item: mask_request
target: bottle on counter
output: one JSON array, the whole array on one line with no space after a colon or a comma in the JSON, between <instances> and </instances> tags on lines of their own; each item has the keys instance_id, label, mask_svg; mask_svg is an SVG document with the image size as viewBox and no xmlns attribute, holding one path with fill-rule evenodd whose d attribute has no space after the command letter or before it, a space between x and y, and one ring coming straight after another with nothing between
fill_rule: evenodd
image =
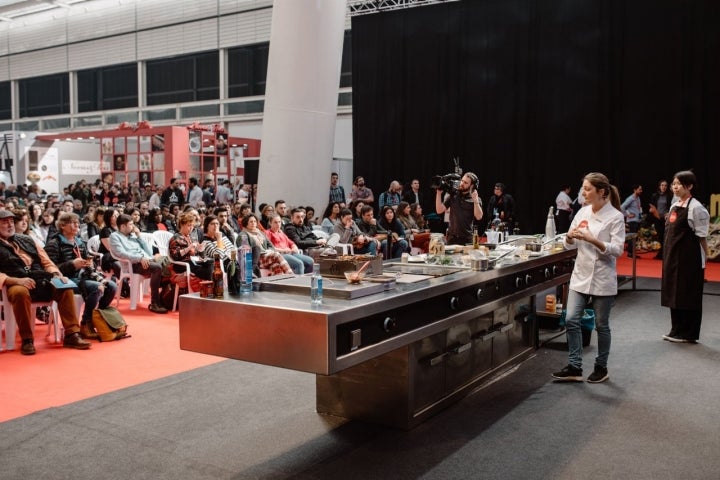
<instances>
[{"instance_id":1,"label":"bottle on counter","mask_svg":"<svg viewBox=\"0 0 720 480\"><path fill-rule=\"evenodd\" d=\"M214 253L214 267L212 276L213 286L213 297L220 299L224 297L224 285L223 274L220 262L220 258L219 253Z\"/></svg>"},{"instance_id":2,"label":"bottle on counter","mask_svg":"<svg viewBox=\"0 0 720 480\"><path fill-rule=\"evenodd\" d=\"M554 210L552 206L550 206L546 222L545 233L546 241L548 241L556 236L556 229L554 219Z\"/></svg>"},{"instance_id":3,"label":"bottle on counter","mask_svg":"<svg viewBox=\"0 0 720 480\"><path fill-rule=\"evenodd\" d=\"M320 273L320 266L317 262L313 266L313 270L311 278L311 304L316 306L322 304L323 290L323 279Z\"/></svg>"},{"instance_id":4,"label":"bottle on counter","mask_svg":"<svg viewBox=\"0 0 720 480\"><path fill-rule=\"evenodd\" d=\"M501 222L500 218L499 217L499 213L497 209L494 209L494 217L491 223L492 227L493 230L498 231L499 226Z\"/></svg>"},{"instance_id":5,"label":"bottle on counter","mask_svg":"<svg viewBox=\"0 0 720 480\"><path fill-rule=\"evenodd\" d=\"M247 236L243 234L241 245L239 250L240 252L239 260L240 274L240 294L248 294L252 292L253 259L252 254L252 250L248 242Z\"/></svg>"},{"instance_id":6,"label":"bottle on counter","mask_svg":"<svg viewBox=\"0 0 720 480\"><path fill-rule=\"evenodd\" d=\"M237 260L237 251L233 248L230 253L230 264L227 273L228 282L227 289L229 294L235 296L240 294L241 277Z\"/></svg>"},{"instance_id":7,"label":"bottle on counter","mask_svg":"<svg viewBox=\"0 0 720 480\"><path fill-rule=\"evenodd\" d=\"M473 245L473 249L479 249L479 238L477 228L474 228L473 231L472 241Z\"/></svg>"}]
</instances>

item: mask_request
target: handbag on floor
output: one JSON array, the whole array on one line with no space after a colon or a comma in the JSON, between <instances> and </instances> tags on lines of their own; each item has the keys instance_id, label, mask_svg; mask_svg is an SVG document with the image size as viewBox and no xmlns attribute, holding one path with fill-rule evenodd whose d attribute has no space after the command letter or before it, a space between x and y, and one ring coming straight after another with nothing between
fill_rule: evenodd
<instances>
[{"instance_id":1,"label":"handbag on floor","mask_svg":"<svg viewBox=\"0 0 720 480\"><path fill-rule=\"evenodd\" d=\"M103 309L94 309L92 317L92 322L95 329L101 342L119 340L119 339L129 337L127 333L127 325L121 314L116 308L110 306Z\"/></svg>"}]
</instances>

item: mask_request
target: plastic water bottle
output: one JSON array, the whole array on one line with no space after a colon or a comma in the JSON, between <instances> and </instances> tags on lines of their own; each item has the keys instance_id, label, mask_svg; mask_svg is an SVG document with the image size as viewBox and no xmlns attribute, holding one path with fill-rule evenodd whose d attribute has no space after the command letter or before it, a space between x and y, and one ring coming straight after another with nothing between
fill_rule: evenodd
<instances>
[{"instance_id":1,"label":"plastic water bottle","mask_svg":"<svg viewBox=\"0 0 720 480\"><path fill-rule=\"evenodd\" d=\"M322 304L323 290L323 279L320 273L320 266L316 263L313 267L313 271L311 279L311 305L317 306Z\"/></svg>"},{"instance_id":2,"label":"plastic water bottle","mask_svg":"<svg viewBox=\"0 0 720 480\"><path fill-rule=\"evenodd\" d=\"M548 214L545 229L545 233L546 241L548 241L556 236L556 229L554 219L554 210L552 206L550 206Z\"/></svg>"},{"instance_id":3,"label":"plastic water bottle","mask_svg":"<svg viewBox=\"0 0 720 480\"><path fill-rule=\"evenodd\" d=\"M241 277L240 294L248 294L252 292L253 259L252 254L252 250L248 242L247 236L243 235L240 249L239 262Z\"/></svg>"}]
</instances>

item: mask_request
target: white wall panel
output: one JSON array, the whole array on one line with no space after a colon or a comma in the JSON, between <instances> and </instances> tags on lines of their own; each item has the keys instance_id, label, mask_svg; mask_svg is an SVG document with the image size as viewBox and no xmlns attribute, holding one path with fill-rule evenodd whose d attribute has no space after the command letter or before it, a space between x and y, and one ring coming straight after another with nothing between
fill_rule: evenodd
<instances>
[{"instance_id":1,"label":"white wall panel","mask_svg":"<svg viewBox=\"0 0 720 480\"><path fill-rule=\"evenodd\" d=\"M269 41L270 37L272 13L271 9L259 10L261 11L241 13L220 18L220 48L226 48L241 45L245 45Z\"/></svg>"},{"instance_id":2,"label":"white wall panel","mask_svg":"<svg viewBox=\"0 0 720 480\"><path fill-rule=\"evenodd\" d=\"M9 61L8 57L0 57L0 82L5 81L11 80L9 66Z\"/></svg>"},{"instance_id":3,"label":"white wall panel","mask_svg":"<svg viewBox=\"0 0 720 480\"><path fill-rule=\"evenodd\" d=\"M136 51L135 47L136 35L132 33L126 35L118 36L74 44L70 44L68 52L68 67L73 71L103 66L134 62L136 61Z\"/></svg>"},{"instance_id":4,"label":"white wall panel","mask_svg":"<svg viewBox=\"0 0 720 480\"><path fill-rule=\"evenodd\" d=\"M50 22L26 24L19 24L10 30L8 50L12 53L20 52L61 45L67 42L65 23L64 19Z\"/></svg>"},{"instance_id":5,"label":"white wall panel","mask_svg":"<svg viewBox=\"0 0 720 480\"><path fill-rule=\"evenodd\" d=\"M138 29L152 28L175 23L204 18L217 15L217 0L198 0L188 1L166 0L155 0L151 1L137 2L137 21Z\"/></svg>"},{"instance_id":6,"label":"white wall panel","mask_svg":"<svg viewBox=\"0 0 720 480\"><path fill-rule=\"evenodd\" d=\"M217 38L217 20L213 18L208 20L169 27L137 32L137 48L139 60L160 58L194 52L217 49L218 45Z\"/></svg>"},{"instance_id":7,"label":"white wall panel","mask_svg":"<svg viewBox=\"0 0 720 480\"><path fill-rule=\"evenodd\" d=\"M68 17L67 24L67 34L69 42L75 42L124 33L134 32L136 28L135 21L136 17L134 5L121 5L115 4L110 6L106 5L102 8L89 9L85 14ZM93 5L92 1L89 5Z\"/></svg>"},{"instance_id":8,"label":"white wall panel","mask_svg":"<svg viewBox=\"0 0 720 480\"><path fill-rule=\"evenodd\" d=\"M67 46L62 46L38 51L14 55L9 57L10 65L10 72L13 79L26 78L53 74L68 71L67 58Z\"/></svg>"},{"instance_id":9,"label":"white wall panel","mask_svg":"<svg viewBox=\"0 0 720 480\"><path fill-rule=\"evenodd\" d=\"M220 3L220 15L236 12L238 12L255 9L272 6L273 2L272 0L222 0Z\"/></svg>"}]
</instances>

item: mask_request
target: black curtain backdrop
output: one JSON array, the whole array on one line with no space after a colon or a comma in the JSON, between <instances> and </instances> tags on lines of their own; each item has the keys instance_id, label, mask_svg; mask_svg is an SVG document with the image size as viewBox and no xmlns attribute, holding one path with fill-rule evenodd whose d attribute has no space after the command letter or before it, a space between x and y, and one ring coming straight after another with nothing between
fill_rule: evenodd
<instances>
[{"instance_id":1,"label":"black curtain backdrop","mask_svg":"<svg viewBox=\"0 0 720 480\"><path fill-rule=\"evenodd\" d=\"M353 73L354 175L362 175L377 197L395 179L405 182L418 176L425 191L424 213L434 212L434 192L429 190L431 176L453 171L452 157L460 157L463 170L478 173L482 200L486 205L495 182L504 182L515 199L522 233L543 232L546 214L563 184L570 184L575 196L585 173L603 171L620 190L621 200L631 193L632 183L644 185L643 201L648 201L660 178L670 180L675 171L692 168L698 176L697 197L707 203L710 193L720 193L719 143L720 131L720 4L715 0L473 0L353 17Z\"/></svg>"}]
</instances>

